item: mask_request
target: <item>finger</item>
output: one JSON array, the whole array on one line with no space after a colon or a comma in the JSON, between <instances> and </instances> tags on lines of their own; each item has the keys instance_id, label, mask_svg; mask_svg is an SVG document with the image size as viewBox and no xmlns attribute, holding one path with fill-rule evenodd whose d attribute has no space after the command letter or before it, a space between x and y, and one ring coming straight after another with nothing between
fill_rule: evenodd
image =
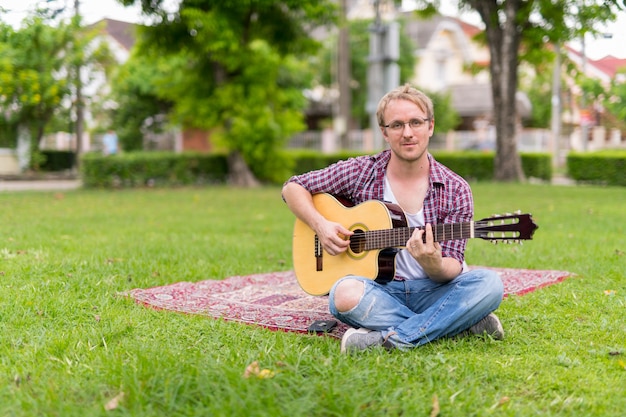
<instances>
[{"instance_id":1,"label":"finger","mask_svg":"<svg viewBox=\"0 0 626 417\"><path fill-rule=\"evenodd\" d=\"M433 245L434 239L431 223L427 223L425 229L425 241L426 245L431 246Z\"/></svg>"},{"instance_id":2,"label":"finger","mask_svg":"<svg viewBox=\"0 0 626 417\"><path fill-rule=\"evenodd\" d=\"M354 232L347 229L343 227L340 227L339 232L342 235L348 237L353 235L354 233Z\"/></svg>"},{"instance_id":3,"label":"finger","mask_svg":"<svg viewBox=\"0 0 626 417\"><path fill-rule=\"evenodd\" d=\"M407 243L407 247L414 250L415 249L419 248L419 247L423 242L423 235L424 231L422 229L416 228L412 234L410 238Z\"/></svg>"}]
</instances>

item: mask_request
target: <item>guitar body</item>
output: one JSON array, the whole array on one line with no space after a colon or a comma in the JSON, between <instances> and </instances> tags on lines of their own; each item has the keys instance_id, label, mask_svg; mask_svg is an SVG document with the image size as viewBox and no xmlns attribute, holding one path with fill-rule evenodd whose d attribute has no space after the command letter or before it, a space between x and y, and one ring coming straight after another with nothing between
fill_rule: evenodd
<instances>
[{"instance_id":1,"label":"guitar body","mask_svg":"<svg viewBox=\"0 0 626 417\"><path fill-rule=\"evenodd\" d=\"M294 268L297 280L304 291L312 295L327 295L336 281L345 276L352 275L361 276L381 282L387 282L393 279L395 271L395 258L397 248L404 247L416 227L408 227L404 213L398 205L373 200L367 201L356 206L346 206L336 198L329 194L315 194L313 198L314 207L326 218L339 223L352 232L349 249L338 255L332 256L323 249L315 232L299 219L295 222L292 247ZM530 214L516 214L496 215L476 221L433 224L433 237L435 242L464 239L479 238L495 242L518 242L531 239L537 227Z\"/></svg>"},{"instance_id":2,"label":"guitar body","mask_svg":"<svg viewBox=\"0 0 626 417\"><path fill-rule=\"evenodd\" d=\"M293 243L293 261L296 277L303 290L312 295L326 295L337 280L348 275L356 275L383 281L392 280L395 269L395 256L396 250L385 248L377 250L361 250L357 245L353 245L346 251L338 255L333 256L322 250L314 231L303 222L297 219L294 226ZM406 219L401 209L396 205L373 200L365 202L353 207L346 207L334 197L328 194L317 194L313 196L315 208L325 217L339 223L356 234L371 230L392 229L396 227L406 227Z\"/></svg>"}]
</instances>

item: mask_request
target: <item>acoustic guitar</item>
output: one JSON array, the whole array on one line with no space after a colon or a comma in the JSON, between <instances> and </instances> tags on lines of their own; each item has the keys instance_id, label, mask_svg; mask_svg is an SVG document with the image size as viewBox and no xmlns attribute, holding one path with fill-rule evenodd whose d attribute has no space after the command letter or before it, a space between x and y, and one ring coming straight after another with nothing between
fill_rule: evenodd
<instances>
[{"instance_id":1,"label":"acoustic guitar","mask_svg":"<svg viewBox=\"0 0 626 417\"><path fill-rule=\"evenodd\" d=\"M313 195L313 201L316 208L325 218L339 223L354 233L350 238L349 248L344 252L335 256L328 254L323 248L315 232L299 219L295 221L292 247L294 268L297 280L304 291L312 295L327 295L334 282L347 275L359 275L381 282L387 282L393 279L395 271L395 256L399 248L403 248L415 229L407 226L406 216L398 205L372 200L351 207L344 204L332 195L323 193ZM461 239L478 238L491 241L518 242L531 239L537 227L530 214L507 214L494 216L477 221L433 225L434 240L438 242Z\"/></svg>"}]
</instances>

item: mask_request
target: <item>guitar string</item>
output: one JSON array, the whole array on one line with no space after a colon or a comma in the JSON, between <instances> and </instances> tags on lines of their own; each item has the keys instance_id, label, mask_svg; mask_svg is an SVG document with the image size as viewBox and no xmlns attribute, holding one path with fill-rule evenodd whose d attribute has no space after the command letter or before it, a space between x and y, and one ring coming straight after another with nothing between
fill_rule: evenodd
<instances>
[{"instance_id":1,"label":"guitar string","mask_svg":"<svg viewBox=\"0 0 626 417\"><path fill-rule=\"evenodd\" d=\"M398 247L405 246L405 244L416 228L414 227L403 227L395 229L391 229L364 231L352 236L351 240L357 248L364 250L368 250L387 247ZM471 235L472 223L445 224L435 225L433 232L435 241L442 241L469 238Z\"/></svg>"},{"instance_id":2,"label":"guitar string","mask_svg":"<svg viewBox=\"0 0 626 417\"><path fill-rule=\"evenodd\" d=\"M351 241L355 243L354 247L358 249L355 253L364 250L380 249L387 247L403 247L416 227L401 227L394 229L389 229L364 231L351 237ZM452 240L470 238L472 235L472 222L465 223L452 223L435 225L433 232L435 241L439 242L447 240ZM519 239L519 231L511 230L494 230L486 236L491 239L504 240L515 240ZM491 222L482 220L474 222L474 230L479 231L483 228L487 228L494 227Z\"/></svg>"}]
</instances>

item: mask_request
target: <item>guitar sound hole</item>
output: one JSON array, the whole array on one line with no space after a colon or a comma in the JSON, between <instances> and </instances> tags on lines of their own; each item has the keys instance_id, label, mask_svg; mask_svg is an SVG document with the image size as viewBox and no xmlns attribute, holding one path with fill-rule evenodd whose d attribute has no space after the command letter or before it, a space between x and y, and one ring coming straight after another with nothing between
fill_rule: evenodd
<instances>
[{"instance_id":1,"label":"guitar sound hole","mask_svg":"<svg viewBox=\"0 0 626 417\"><path fill-rule=\"evenodd\" d=\"M354 233L350 238L350 248L353 253L360 253L366 251L366 241L364 231L358 229L353 231Z\"/></svg>"}]
</instances>

